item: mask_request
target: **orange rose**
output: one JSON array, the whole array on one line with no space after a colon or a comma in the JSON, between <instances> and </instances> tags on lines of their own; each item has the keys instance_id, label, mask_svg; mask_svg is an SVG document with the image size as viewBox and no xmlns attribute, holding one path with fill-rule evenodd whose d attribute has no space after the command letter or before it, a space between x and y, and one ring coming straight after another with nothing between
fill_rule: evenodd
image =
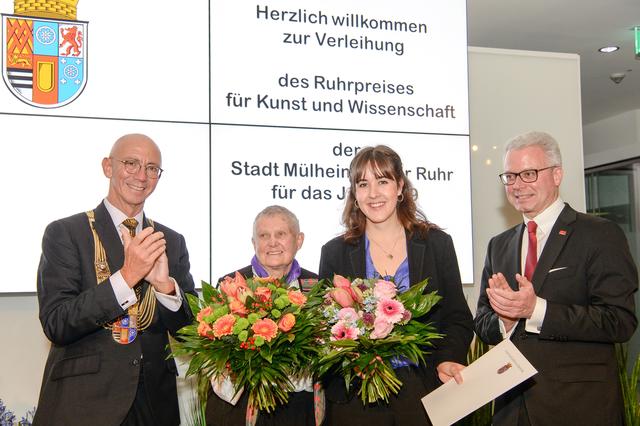
<instances>
[{"instance_id":1,"label":"orange rose","mask_svg":"<svg viewBox=\"0 0 640 426\"><path fill-rule=\"evenodd\" d=\"M288 297L290 301L292 304L301 306L305 304L307 300L307 297L299 291L297 290L289 290L288 293Z\"/></svg>"},{"instance_id":2,"label":"orange rose","mask_svg":"<svg viewBox=\"0 0 640 426\"><path fill-rule=\"evenodd\" d=\"M237 319L231 314L227 314L217 319L212 326L214 337L221 337L227 335L231 335L233 331L233 327Z\"/></svg>"},{"instance_id":3,"label":"orange rose","mask_svg":"<svg viewBox=\"0 0 640 426\"><path fill-rule=\"evenodd\" d=\"M255 291L255 294L258 299L259 300L263 302L268 301L271 297L271 291L269 288L265 287L257 287Z\"/></svg>"},{"instance_id":4,"label":"orange rose","mask_svg":"<svg viewBox=\"0 0 640 426\"><path fill-rule=\"evenodd\" d=\"M204 337L208 338L212 340L214 339L213 332L212 334L213 331L210 325L205 322L200 322L198 328L197 327L198 334Z\"/></svg>"},{"instance_id":5,"label":"orange rose","mask_svg":"<svg viewBox=\"0 0 640 426\"><path fill-rule=\"evenodd\" d=\"M263 337L265 341L269 342L276 337L278 328L277 324L272 320L268 318L264 318L266 319L261 319L255 322L251 328L255 336Z\"/></svg>"},{"instance_id":6,"label":"orange rose","mask_svg":"<svg viewBox=\"0 0 640 426\"><path fill-rule=\"evenodd\" d=\"M229 302L229 307L232 313L237 314L241 316L245 316L248 312L248 311L244 303L239 300L233 299L232 298Z\"/></svg>"},{"instance_id":7,"label":"orange rose","mask_svg":"<svg viewBox=\"0 0 640 426\"><path fill-rule=\"evenodd\" d=\"M210 315L213 313L213 309L209 306L208 306L204 308L200 310L200 311L197 315L197 320L198 322L202 322L203 321L203 317Z\"/></svg>"},{"instance_id":8,"label":"orange rose","mask_svg":"<svg viewBox=\"0 0 640 426\"><path fill-rule=\"evenodd\" d=\"M281 331L286 332L290 331L292 329L296 322L295 316L291 313L286 313L288 314L283 315L279 321L278 323L278 327Z\"/></svg>"}]
</instances>

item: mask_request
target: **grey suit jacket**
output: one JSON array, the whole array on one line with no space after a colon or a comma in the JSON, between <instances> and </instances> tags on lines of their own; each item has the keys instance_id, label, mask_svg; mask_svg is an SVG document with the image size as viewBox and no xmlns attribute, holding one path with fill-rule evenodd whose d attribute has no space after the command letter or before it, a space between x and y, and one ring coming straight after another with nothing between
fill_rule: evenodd
<instances>
[{"instance_id":1,"label":"grey suit jacket","mask_svg":"<svg viewBox=\"0 0 640 426\"><path fill-rule=\"evenodd\" d=\"M622 404L616 366L614 343L628 341L637 326L635 313L634 294L638 286L638 275L624 235L619 227L613 222L577 212L567 204L553 227L540 257L532 279L536 294L547 301L547 310L539 334L525 332L524 319L519 322L511 338L513 342L538 371L537 375L496 400L496 412L493 425L516 425L521 404L525 405L531 425L609 425L622 424ZM492 274L502 271L513 289L518 289L514 275L521 272L521 244L524 225L520 224L491 239L488 246L475 322L476 333L488 344L497 344L502 340L497 314L491 309L486 292L488 281Z\"/></svg>"},{"instance_id":2,"label":"grey suit jacket","mask_svg":"<svg viewBox=\"0 0 640 426\"><path fill-rule=\"evenodd\" d=\"M51 223L44 233L41 258L37 278L40 320L45 334L52 343L45 369L34 425L120 425L131 406L135 396L139 379L143 379L154 417L159 425L179 425L179 416L175 377L177 372L174 359L167 359L169 353L167 332L174 333L193 319L184 293L182 307L174 313L157 302L154 318L150 326L128 345L121 345L112 340L111 331L102 327L124 313L116 299L109 282L97 283L94 265L94 242L86 214L82 213ZM182 292L195 293L193 280L189 272L189 258L184 239L181 235L156 222L155 229L163 232L167 243L166 250L169 261L169 274L177 281ZM114 273L121 268L124 261L123 245L103 203L95 209L95 226L106 252L110 271ZM144 282L143 292L147 291L149 284Z\"/></svg>"}]
</instances>

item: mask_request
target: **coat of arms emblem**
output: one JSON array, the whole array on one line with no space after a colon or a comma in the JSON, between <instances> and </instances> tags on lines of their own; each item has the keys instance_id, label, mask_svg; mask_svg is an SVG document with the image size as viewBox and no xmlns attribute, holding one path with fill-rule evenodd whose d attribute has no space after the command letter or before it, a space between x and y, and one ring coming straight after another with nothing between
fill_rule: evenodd
<instances>
[{"instance_id":1,"label":"coat of arms emblem","mask_svg":"<svg viewBox=\"0 0 640 426\"><path fill-rule=\"evenodd\" d=\"M60 107L68 104L77 98L84 88L87 78L87 36L88 22L76 20L77 4L79 0L14 0L14 15L2 14L2 33L3 41L2 64L3 78L10 91L20 100L33 106L48 108Z\"/></svg>"}]
</instances>

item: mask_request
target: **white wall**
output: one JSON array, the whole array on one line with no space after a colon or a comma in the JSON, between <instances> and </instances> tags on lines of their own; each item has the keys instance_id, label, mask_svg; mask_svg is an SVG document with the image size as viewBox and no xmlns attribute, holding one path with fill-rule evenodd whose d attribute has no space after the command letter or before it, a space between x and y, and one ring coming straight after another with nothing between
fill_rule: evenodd
<instances>
[{"instance_id":1,"label":"white wall","mask_svg":"<svg viewBox=\"0 0 640 426\"><path fill-rule=\"evenodd\" d=\"M508 205L497 177L502 170L502 146L505 141L516 134L535 129L550 132L559 140L565 161L565 180L562 187L562 197L580 211L585 209L584 193L579 74L579 58L575 55L469 48L471 143L479 148L471 154L471 167L473 218L474 273L476 285L465 288L471 307L475 306L484 253L488 239L521 219ZM48 349L48 343L41 330L37 317L37 301L34 295L19 296L0 296L0 397L19 417L29 408L36 404L43 369ZM189 388L181 384L184 394L183 401L186 405L191 397ZM24 271L24 280L35 280L35 264L33 271Z\"/></svg>"},{"instance_id":2,"label":"white wall","mask_svg":"<svg viewBox=\"0 0 640 426\"><path fill-rule=\"evenodd\" d=\"M44 366L49 348L49 342L44 336L39 322L37 300L35 295L14 295L0 296L0 361L0 398L16 416L18 420L30 409L36 405ZM24 271L25 279L35 280L35 273L36 265L33 271Z\"/></svg>"},{"instance_id":3,"label":"white wall","mask_svg":"<svg viewBox=\"0 0 640 426\"><path fill-rule=\"evenodd\" d=\"M633 110L589 124L584 126L584 156L585 168L588 168L640 156L640 110Z\"/></svg>"},{"instance_id":4,"label":"white wall","mask_svg":"<svg viewBox=\"0 0 640 426\"><path fill-rule=\"evenodd\" d=\"M487 243L492 236L521 221L521 216L514 211L508 203L497 175L502 172L504 143L513 136L532 130L545 131L554 136L560 145L565 173L560 196L580 212L585 210L585 193L584 189L579 70L580 64L578 55L479 48L469 48L469 53L471 146L475 145L479 148L471 153L471 163L475 286L467 292L473 306L476 302Z\"/></svg>"}]
</instances>

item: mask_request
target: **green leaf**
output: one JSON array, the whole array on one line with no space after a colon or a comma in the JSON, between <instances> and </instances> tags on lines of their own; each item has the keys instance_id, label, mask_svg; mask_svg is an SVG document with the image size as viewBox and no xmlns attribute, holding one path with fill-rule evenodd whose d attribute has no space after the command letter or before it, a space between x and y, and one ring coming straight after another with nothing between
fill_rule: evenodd
<instances>
[{"instance_id":1,"label":"green leaf","mask_svg":"<svg viewBox=\"0 0 640 426\"><path fill-rule=\"evenodd\" d=\"M208 283L204 281L201 281L202 287L203 301L204 299L205 303L209 303L212 301L212 297L213 295L218 293L211 284Z\"/></svg>"},{"instance_id":2,"label":"green leaf","mask_svg":"<svg viewBox=\"0 0 640 426\"><path fill-rule=\"evenodd\" d=\"M271 363L273 362L273 355L269 347L265 345L266 346L262 346L259 352L260 356L268 362Z\"/></svg>"},{"instance_id":3,"label":"green leaf","mask_svg":"<svg viewBox=\"0 0 640 426\"><path fill-rule=\"evenodd\" d=\"M200 299L196 296L192 294L188 293L185 293L189 306L194 317L199 313L200 309Z\"/></svg>"}]
</instances>

